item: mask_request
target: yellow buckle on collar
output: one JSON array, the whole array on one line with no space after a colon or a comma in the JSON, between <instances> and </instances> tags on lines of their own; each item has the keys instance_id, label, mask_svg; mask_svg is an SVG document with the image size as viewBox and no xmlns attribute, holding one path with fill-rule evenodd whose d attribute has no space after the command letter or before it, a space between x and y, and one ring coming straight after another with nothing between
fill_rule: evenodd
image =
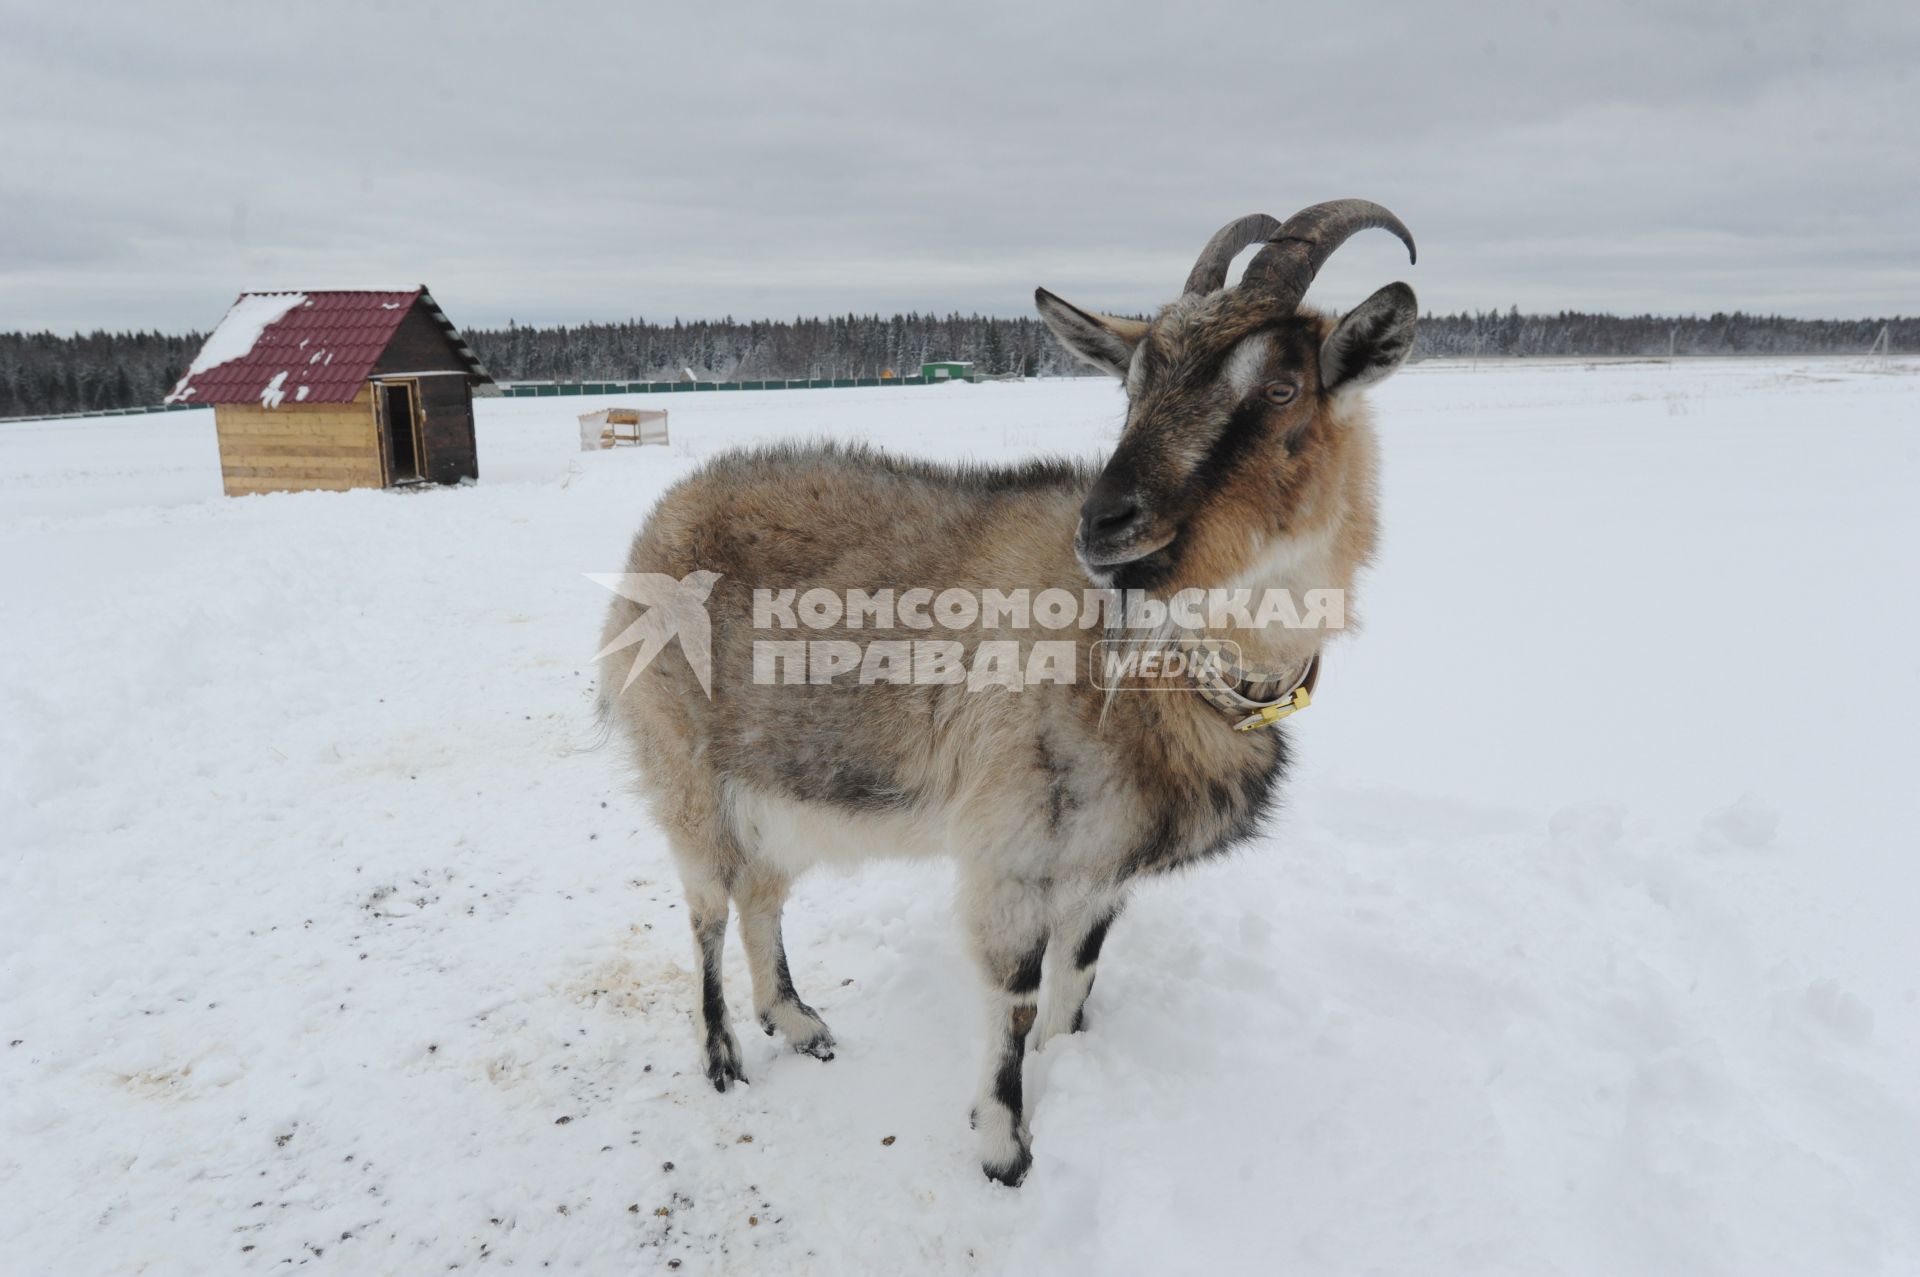
<instances>
[{"instance_id":1,"label":"yellow buckle on collar","mask_svg":"<svg viewBox=\"0 0 1920 1277\"><path fill-rule=\"evenodd\" d=\"M1282 719L1310 706L1312 702L1311 692L1303 685L1295 688L1289 697L1259 710L1233 725L1235 731L1246 732L1270 726Z\"/></svg>"}]
</instances>

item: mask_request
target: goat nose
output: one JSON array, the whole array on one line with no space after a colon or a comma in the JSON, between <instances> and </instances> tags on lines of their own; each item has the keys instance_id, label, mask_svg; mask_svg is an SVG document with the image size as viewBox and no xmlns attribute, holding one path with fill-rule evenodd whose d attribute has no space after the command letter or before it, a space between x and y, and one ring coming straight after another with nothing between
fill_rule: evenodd
<instances>
[{"instance_id":1,"label":"goat nose","mask_svg":"<svg viewBox=\"0 0 1920 1277\"><path fill-rule=\"evenodd\" d=\"M1101 490L1097 487L1082 506L1081 516L1087 535L1091 538L1114 538L1126 532L1139 522L1142 516L1140 502L1130 494L1114 490Z\"/></svg>"}]
</instances>

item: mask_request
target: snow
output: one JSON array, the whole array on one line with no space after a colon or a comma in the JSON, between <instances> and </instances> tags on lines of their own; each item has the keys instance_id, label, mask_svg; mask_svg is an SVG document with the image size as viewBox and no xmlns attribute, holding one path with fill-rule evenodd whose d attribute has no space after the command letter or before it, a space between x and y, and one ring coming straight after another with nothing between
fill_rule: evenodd
<instances>
[{"instance_id":1,"label":"snow","mask_svg":"<svg viewBox=\"0 0 1920 1277\"><path fill-rule=\"evenodd\" d=\"M217 326L190 365L188 370L166 401L185 402L194 392L190 384L195 375L250 354L267 328L307 301L306 295L299 293L243 294Z\"/></svg>"},{"instance_id":2,"label":"snow","mask_svg":"<svg viewBox=\"0 0 1920 1277\"><path fill-rule=\"evenodd\" d=\"M261 403L263 408L276 408L285 400L284 384L289 374L288 370L281 370L270 379L261 391Z\"/></svg>"},{"instance_id":3,"label":"snow","mask_svg":"<svg viewBox=\"0 0 1920 1277\"><path fill-rule=\"evenodd\" d=\"M965 1118L981 1050L974 985L939 868L891 866L803 880L786 918L795 979L840 1039L831 1064L785 1054L739 1016L751 1087L715 1096L696 1068L689 938L669 863L611 748L592 750L590 657L608 595L583 574L616 571L652 499L707 454L743 442L831 433L934 456L1000 458L1110 447L1119 396L1099 381L685 396L671 401L674 446L578 453L577 412L654 398L477 400L481 482L473 488L222 498L210 412L0 426L0 1271L62 1274L480 1269L723 1272L1905 1273L1920 1269L1920 949L1913 937L1913 566L1920 362L1732 360L1653 364L1418 365L1375 392L1386 459L1384 555L1357 599L1367 630L1330 659L1311 711L1292 721L1299 766L1273 834L1234 859L1140 889L1107 946L1088 1029L1030 1062L1036 1166L1017 1192L982 1180ZM737 942L726 975L736 1016L750 1004Z\"/></svg>"}]
</instances>

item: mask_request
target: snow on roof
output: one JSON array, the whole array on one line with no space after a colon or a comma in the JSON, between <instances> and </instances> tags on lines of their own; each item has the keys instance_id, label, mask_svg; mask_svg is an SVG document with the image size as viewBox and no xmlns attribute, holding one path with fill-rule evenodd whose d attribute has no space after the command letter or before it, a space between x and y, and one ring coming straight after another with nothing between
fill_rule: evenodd
<instances>
[{"instance_id":1,"label":"snow on roof","mask_svg":"<svg viewBox=\"0 0 1920 1277\"><path fill-rule=\"evenodd\" d=\"M194 393L190 383L195 375L250 354L267 327L279 321L291 310L307 301L306 295L301 293L270 293L266 294L244 294L233 305L193 360L187 372L166 402L187 398Z\"/></svg>"},{"instance_id":2,"label":"snow on roof","mask_svg":"<svg viewBox=\"0 0 1920 1277\"><path fill-rule=\"evenodd\" d=\"M275 408L291 393L298 402L350 402L359 392L410 305L424 290L401 292L243 293L214 331L166 402L253 403ZM342 355L341 363L312 357L319 352Z\"/></svg>"}]
</instances>

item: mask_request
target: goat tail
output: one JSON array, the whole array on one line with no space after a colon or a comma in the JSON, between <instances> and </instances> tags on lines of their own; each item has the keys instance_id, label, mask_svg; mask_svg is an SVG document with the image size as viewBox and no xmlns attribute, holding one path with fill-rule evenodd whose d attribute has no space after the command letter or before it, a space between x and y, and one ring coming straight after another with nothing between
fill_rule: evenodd
<instances>
[{"instance_id":1,"label":"goat tail","mask_svg":"<svg viewBox=\"0 0 1920 1277\"><path fill-rule=\"evenodd\" d=\"M615 694L603 685L597 688L593 708L593 725L584 743L570 748L568 753L581 753L594 752L605 746L611 738L614 728Z\"/></svg>"}]
</instances>

